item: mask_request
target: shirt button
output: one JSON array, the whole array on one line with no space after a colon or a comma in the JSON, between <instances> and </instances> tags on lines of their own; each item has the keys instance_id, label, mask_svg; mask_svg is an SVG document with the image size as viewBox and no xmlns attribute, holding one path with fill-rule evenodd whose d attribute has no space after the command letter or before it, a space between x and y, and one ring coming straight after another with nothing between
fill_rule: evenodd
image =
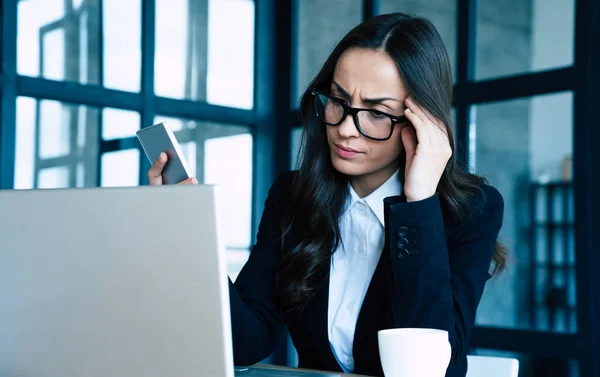
<instances>
[{"instance_id":1,"label":"shirt button","mask_svg":"<svg viewBox=\"0 0 600 377\"><path fill-rule=\"evenodd\" d=\"M349 312L353 312L354 310L355 305L354 302L350 302L349 304L348 302L347 308Z\"/></svg>"},{"instance_id":2,"label":"shirt button","mask_svg":"<svg viewBox=\"0 0 600 377\"><path fill-rule=\"evenodd\" d=\"M358 245L358 249L359 253L364 253L365 251L364 243L363 245L362 243Z\"/></svg>"},{"instance_id":3,"label":"shirt button","mask_svg":"<svg viewBox=\"0 0 600 377\"><path fill-rule=\"evenodd\" d=\"M354 368L354 361L353 357L349 357L348 356L347 363L350 368Z\"/></svg>"}]
</instances>

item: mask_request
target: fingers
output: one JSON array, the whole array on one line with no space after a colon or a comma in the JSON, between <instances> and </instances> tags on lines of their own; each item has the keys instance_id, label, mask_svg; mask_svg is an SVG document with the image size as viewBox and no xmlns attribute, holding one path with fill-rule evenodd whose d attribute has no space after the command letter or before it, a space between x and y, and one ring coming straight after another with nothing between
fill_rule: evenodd
<instances>
[{"instance_id":1,"label":"fingers","mask_svg":"<svg viewBox=\"0 0 600 377\"><path fill-rule=\"evenodd\" d=\"M196 178L194 177L192 177L178 183L178 185L193 185L198 184L198 182Z\"/></svg>"},{"instance_id":2,"label":"fingers","mask_svg":"<svg viewBox=\"0 0 600 377\"><path fill-rule=\"evenodd\" d=\"M404 112L405 115L411 123L414 128L416 132L416 137L420 143L431 143L431 138L430 133L428 129L425 125L424 120L415 113L412 109L407 107L407 108Z\"/></svg>"},{"instance_id":3,"label":"fingers","mask_svg":"<svg viewBox=\"0 0 600 377\"><path fill-rule=\"evenodd\" d=\"M168 159L166 153L162 152L149 170L148 173L148 180L150 185L162 185L162 172L166 163Z\"/></svg>"},{"instance_id":4,"label":"fingers","mask_svg":"<svg viewBox=\"0 0 600 377\"><path fill-rule=\"evenodd\" d=\"M449 141L448 130L443 126L438 125L434 120L435 118L422 108L409 96L405 101L407 108L405 112L406 117L411 121L417 132L417 137L420 143L428 143L433 149L446 151L449 147Z\"/></svg>"},{"instance_id":5,"label":"fingers","mask_svg":"<svg viewBox=\"0 0 600 377\"><path fill-rule=\"evenodd\" d=\"M428 111L424 109L416 103L416 101L409 96L408 96L405 101L408 109L409 107L413 113L414 113L421 118L424 122L429 121L436 126L438 122L437 122L435 117L431 115Z\"/></svg>"},{"instance_id":6,"label":"fingers","mask_svg":"<svg viewBox=\"0 0 600 377\"><path fill-rule=\"evenodd\" d=\"M162 174L163 170L168 160L167 153L161 153L148 172L148 180L150 185L163 185ZM194 185L199 183L195 177L191 177L177 184L184 185Z\"/></svg>"}]
</instances>

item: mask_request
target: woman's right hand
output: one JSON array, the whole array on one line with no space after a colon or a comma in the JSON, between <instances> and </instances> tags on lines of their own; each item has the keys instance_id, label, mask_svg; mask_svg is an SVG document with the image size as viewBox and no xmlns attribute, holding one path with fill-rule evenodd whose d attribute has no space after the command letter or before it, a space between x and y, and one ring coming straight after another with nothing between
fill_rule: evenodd
<instances>
[{"instance_id":1,"label":"woman's right hand","mask_svg":"<svg viewBox=\"0 0 600 377\"><path fill-rule=\"evenodd\" d=\"M150 185L163 185L162 173L165 166L168 160L167 154L163 152L153 164L147 173L148 177L148 181ZM196 177L192 177L178 183L179 184L198 184Z\"/></svg>"}]
</instances>

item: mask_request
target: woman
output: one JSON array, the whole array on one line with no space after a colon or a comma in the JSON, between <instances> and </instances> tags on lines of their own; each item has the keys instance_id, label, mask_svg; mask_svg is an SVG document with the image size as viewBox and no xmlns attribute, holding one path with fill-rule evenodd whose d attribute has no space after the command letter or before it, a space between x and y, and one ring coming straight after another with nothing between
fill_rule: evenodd
<instances>
[{"instance_id":1,"label":"woman","mask_svg":"<svg viewBox=\"0 0 600 377\"><path fill-rule=\"evenodd\" d=\"M256 363L271 353L286 324L299 354L300 367L382 376L377 343L377 330L400 327L447 329L453 353L446 376L465 376L466 354L478 304L490 271L499 272L505 266L506 252L496 241L503 219L503 199L497 190L485 184L484 180L459 168L452 157L455 150L451 125L452 76L448 57L441 38L429 20L399 14L382 15L363 22L342 39L302 97L300 110L305 131L303 158L299 171L281 175L271 188L259 228L257 243L235 284L229 284L235 361L237 366ZM149 171L150 182L157 185L167 156L162 156Z\"/></svg>"}]
</instances>

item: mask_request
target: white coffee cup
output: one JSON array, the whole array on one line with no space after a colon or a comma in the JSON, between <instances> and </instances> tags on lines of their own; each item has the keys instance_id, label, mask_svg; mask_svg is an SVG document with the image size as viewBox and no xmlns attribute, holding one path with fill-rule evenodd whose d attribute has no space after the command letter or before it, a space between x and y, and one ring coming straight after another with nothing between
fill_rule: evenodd
<instances>
[{"instance_id":1,"label":"white coffee cup","mask_svg":"<svg viewBox=\"0 0 600 377\"><path fill-rule=\"evenodd\" d=\"M444 377L451 358L451 349L447 331L432 329L406 328L398 328L378 331L378 340L380 357L385 377L418 377L422 376L433 377Z\"/></svg>"}]
</instances>

